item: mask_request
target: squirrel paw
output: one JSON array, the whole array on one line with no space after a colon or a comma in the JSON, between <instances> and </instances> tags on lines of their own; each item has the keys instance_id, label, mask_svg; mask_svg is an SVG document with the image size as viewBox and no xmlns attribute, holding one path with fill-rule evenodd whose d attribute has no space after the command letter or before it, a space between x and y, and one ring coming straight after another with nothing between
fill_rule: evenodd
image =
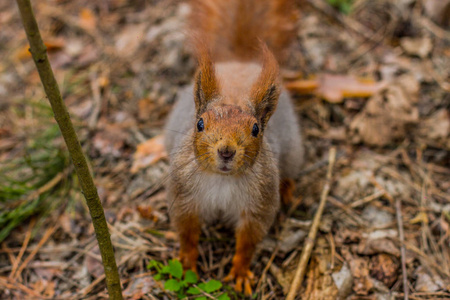
<instances>
[{"instance_id":1,"label":"squirrel paw","mask_svg":"<svg viewBox=\"0 0 450 300\"><path fill-rule=\"evenodd\" d=\"M235 269L233 266L230 272L224 279L224 281L231 281L235 279L235 290L238 292L242 292L242 287L244 284L244 292L245 296L251 296L252 294L252 290L251 285L254 278L254 274L249 270L248 270L243 274Z\"/></svg>"}]
</instances>

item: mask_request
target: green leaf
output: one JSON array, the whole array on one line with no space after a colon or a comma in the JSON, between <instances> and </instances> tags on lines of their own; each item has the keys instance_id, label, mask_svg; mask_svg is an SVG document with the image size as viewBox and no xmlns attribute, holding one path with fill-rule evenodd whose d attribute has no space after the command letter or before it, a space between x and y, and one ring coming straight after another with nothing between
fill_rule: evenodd
<instances>
[{"instance_id":1,"label":"green leaf","mask_svg":"<svg viewBox=\"0 0 450 300\"><path fill-rule=\"evenodd\" d=\"M151 262L150 260L147 266L147 269L156 268L156 269L161 266L163 265L159 262L155 260L151 260Z\"/></svg>"},{"instance_id":2,"label":"green leaf","mask_svg":"<svg viewBox=\"0 0 450 300\"><path fill-rule=\"evenodd\" d=\"M185 274L185 282L189 283L194 284L198 282L198 278L196 273L191 270L187 270Z\"/></svg>"},{"instance_id":3,"label":"green leaf","mask_svg":"<svg viewBox=\"0 0 450 300\"><path fill-rule=\"evenodd\" d=\"M166 266L163 266L160 272L163 274L170 274L170 267L168 265L164 265Z\"/></svg>"},{"instance_id":4,"label":"green leaf","mask_svg":"<svg viewBox=\"0 0 450 300\"><path fill-rule=\"evenodd\" d=\"M180 282L175 279L170 279L166 281L164 285L164 288L167 290L176 292L180 290L181 286Z\"/></svg>"},{"instance_id":5,"label":"green leaf","mask_svg":"<svg viewBox=\"0 0 450 300\"><path fill-rule=\"evenodd\" d=\"M183 268L181 264L178 260L170 260L169 263L169 272L172 276L176 278L181 279L183 272Z\"/></svg>"},{"instance_id":6,"label":"green leaf","mask_svg":"<svg viewBox=\"0 0 450 300\"><path fill-rule=\"evenodd\" d=\"M225 293L217 297L218 300L231 300L229 296L227 296L229 295Z\"/></svg>"},{"instance_id":7,"label":"green leaf","mask_svg":"<svg viewBox=\"0 0 450 300\"><path fill-rule=\"evenodd\" d=\"M154 280L158 281L162 279L162 274L160 273L158 273L154 275L153 278Z\"/></svg>"},{"instance_id":8,"label":"green leaf","mask_svg":"<svg viewBox=\"0 0 450 300\"><path fill-rule=\"evenodd\" d=\"M199 297L195 298L195 300L206 300L208 299L204 296Z\"/></svg>"},{"instance_id":9,"label":"green leaf","mask_svg":"<svg viewBox=\"0 0 450 300\"><path fill-rule=\"evenodd\" d=\"M213 292L218 290L222 287L222 283L220 281L214 280L208 280L210 281L206 282L203 290L208 293Z\"/></svg>"},{"instance_id":10,"label":"green leaf","mask_svg":"<svg viewBox=\"0 0 450 300\"><path fill-rule=\"evenodd\" d=\"M351 11L352 7L350 3L346 2L345 2L341 4L340 9L344 14L349 14Z\"/></svg>"},{"instance_id":11,"label":"green leaf","mask_svg":"<svg viewBox=\"0 0 450 300\"><path fill-rule=\"evenodd\" d=\"M184 291L179 291L177 295L178 299L187 299L187 296L182 292Z\"/></svg>"},{"instance_id":12,"label":"green leaf","mask_svg":"<svg viewBox=\"0 0 450 300\"><path fill-rule=\"evenodd\" d=\"M195 295L201 294L201 293L200 289L199 289L195 287L190 287L187 291L188 294Z\"/></svg>"}]
</instances>

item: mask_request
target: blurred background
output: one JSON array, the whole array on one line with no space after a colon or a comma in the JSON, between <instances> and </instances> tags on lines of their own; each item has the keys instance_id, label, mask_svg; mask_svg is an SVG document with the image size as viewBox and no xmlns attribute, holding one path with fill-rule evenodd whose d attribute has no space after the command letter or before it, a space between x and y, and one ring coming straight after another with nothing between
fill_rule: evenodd
<instances>
[{"instance_id":1,"label":"blurred background","mask_svg":"<svg viewBox=\"0 0 450 300\"><path fill-rule=\"evenodd\" d=\"M255 289L258 299L283 299L291 281L324 181L329 147L335 145L338 151L335 179L302 291L302 299L392 299L403 295L400 245L405 245L407 280L412 299L450 299L450 0L304 0L298 2L300 16L298 33L281 74L293 96L306 142L307 162L299 177L294 206L284 211L256 254L253 270L259 280ZM187 1L127 0L47 0L32 2L54 72L92 170L109 224L126 299L178 299L175 294L164 291L161 281L153 279L147 265L152 259L164 263L175 256L178 245L168 219L164 185L168 163L162 144L162 128L180 87L189 84L197 65L186 43L186 20L191 9ZM31 56L15 1L1 1L0 9L0 299L101 299L107 297L100 257L86 205L64 143L43 90ZM218 226L204 228L199 265L200 279L220 279L229 270L234 240L231 233ZM396 214L402 216L405 241L399 241ZM221 287L233 300L239 297L228 285ZM403 202L400 212L393 203L398 198Z\"/></svg>"}]
</instances>

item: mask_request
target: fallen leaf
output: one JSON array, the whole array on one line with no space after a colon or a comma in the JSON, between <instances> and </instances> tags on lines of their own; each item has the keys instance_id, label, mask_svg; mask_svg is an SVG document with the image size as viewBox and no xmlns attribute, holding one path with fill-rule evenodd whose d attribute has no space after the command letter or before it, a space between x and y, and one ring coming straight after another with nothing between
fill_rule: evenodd
<instances>
[{"instance_id":1,"label":"fallen leaf","mask_svg":"<svg viewBox=\"0 0 450 300\"><path fill-rule=\"evenodd\" d=\"M369 267L370 271L370 276L384 283L389 289L396 282L398 275L397 277L399 267L399 263L396 258L388 254L382 253L374 256L370 259Z\"/></svg>"},{"instance_id":2,"label":"fallen leaf","mask_svg":"<svg viewBox=\"0 0 450 300\"><path fill-rule=\"evenodd\" d=\"M345 299L351 291L353 282L353 278L347 263L346 264L345 262L340 271L332 273L331 275L335 284L338 289L338 295L337 295L339 299Z\"/></svg>"},{"instance_id":3,"label":"fallen leaf","mask_svg":"<svg viewBox=\"0 0 450 300\"><path fill-rule=\"evenodd\" d=\"M415 285L415 290L418 292L435 292L443 288L445 285L444 281L436 274L432 275L431 276L423 266L420 266L416 269L415 274L417 278Z\"/></svg>"},{"instance_id":4,"label":"fallen leaf","mask_svg":"<svg viewBox=\"0 0 450 300\"><path fill-rule=\"evenodd\" d=\"M95 15L93 11L87 8L82 8L79 14L79 26L87 30L94 30L96 27L97 21Z\"/></svg>"},{"instance_id":5,"label":"fallen leaf","mask_svg":"<svg viewBox=\"0 0 450 300\"><path fill-rule=\"evenodd\" d=\"M119 157L122 155L121 150L124 147L127 136L126 132L124 131L122 127L116 124L106 124L103 129L98 131L94 136L92 141L94 146L101 154L106 155L111 155L115 157Z\"/></svg>"},{"instance_id":6,"label":"fallen leaf","mask_svg":"<svg viewBox=\"0 0 450 300\"><path fill-rule=\"evenodd\" d=\"M131 173L134 174L140 170L140 169L145 168L157 162L162 159L167 157L167 154L165 150L164 143L164 135L159 135L150 139L143 143L139 144L133 158L133 164L131 168Z\"/></svg>"},{"instance_id":7,"label":"fallen leaf","mask_svg":"<svg viewBox=\"0 0 450 300\"><path fill-rule=\"evenodd\" d=\"M342 252L345 259L349 264L350 269L353 277L353 291L358 295L368 295L370 290L373 288L373 283L369 275L369 258L365 257L361 257L351 254L349 250L343 247Z\"/></svg>"},{"instance_id":8,"label":"fallen leaf","mask_svg":"<svg viewBox=\"0 0 450 300\"><path fill-rule=\"evenodd\" d=\"M144 299L145 295L149 294L153 289L157 286L152 276L146 276L144 277L134 278L128 285L128 286L123 292L124 296L128 299Z\"/></svg>"},{"instance_id":9,"label":"fallen leaf","mask_svg":"<svg viewBox=\"0 0 450 300\"><path fill-rule=\"evenodd\" d=\"M350 125L350 134L354 143L362 142L374 146L385 146L405 137L407 125L418 122L419 116L417 105L419 86L418 81L411 75L403 75L372 97L361 112L355 116Z\"/></svg>"},{"instance_id":10,"label":"fallen leaf","mask_svg":"<svg viewBox=\"0 0 450 300\"><path fill-rule=\"evenodd\" d=\"M138 24L136 25L130 25L126 27L122 32L118 34L115 44L115 48L121 55L130 56L134 54L143 41L144 33L145 29L147 25L145 24Z\"/></svg>"},{"instance_id":11,"label":"fallen leaf","mask_svg":"<svg viewBox=\"0 0 450 300\"><path fill-rule=\"evenodd\" d=\"M446 149L450 149L450 112L446 109L441 109L436 111L433 115L426 119L422 121L418 124L418 129L417 131L420 136L427 140L438 144Z\"/></svg>"},{"instance_id":12,"label":"fallen leaf","mask_svg":"<svg viewBox=\"0 0 450 300\"><path fill-rule=\"evenodd\" d=\"M409 221L411 225L412 224L415 224L420 223L428 225L429 221L428 217L426 213L427 212L421 211L423 212L419 212L414 218Z\"/></svg>"},{"instance_id":13,"label":"fallen leaf","mask_svg":"<svg viewBox=\"0 0 450 300\"><path fill-rule=\"evenodd\" d=\"M61 39L50 39L45 41L44 40L44 44L47 48L48 53L49 53L55 52L60 50L65 47L65 42ZM27 43L26 45L21 48L18 49L14 55L14 57L18 60L24 60L30 58L31 58L31 54L29 51L29 44Z\"/></svg>"},{"instance_id":14,"label":"fallen leaf","mask_svg":"<svg viewBox=\"0 0 450 300\"><path fill-rule=\"evenodd\" d=\"M433 47L432 42L430 37L426 36L419 38L415 38L405 37L400 40L400 44L407 54L420 57L422 58L427 57L430 53Z\"/></svg>"},{"instance_id":15,"label":"fallen leaf","mask_svg":"<svg viewBox=\"0 0 450 300\"><path fill-rule=\"evenodd\" d=\"M151 206L147 206L139 205L137 208L137 209L140 214L142 218L147 219L152 221L157 222L158 218L153 212L153 210Z\"/></svg>"},{"instance_id":16,"label":"fallen leaf","mask_svg":"<svg viewBox=\"0 0 450 300\"><path fill-rule=\"evenodd\" d=\"M317 80L300 80L287 83L286 86L288 90L302 94L308 94L313 93L331 103L341 103L347 97L364 97L362 98L370 97L386 85L386 82L374 82L374 80L357 78L355 76L345 75L322 74L317 77Z\"/></svg>"}]
</instances>

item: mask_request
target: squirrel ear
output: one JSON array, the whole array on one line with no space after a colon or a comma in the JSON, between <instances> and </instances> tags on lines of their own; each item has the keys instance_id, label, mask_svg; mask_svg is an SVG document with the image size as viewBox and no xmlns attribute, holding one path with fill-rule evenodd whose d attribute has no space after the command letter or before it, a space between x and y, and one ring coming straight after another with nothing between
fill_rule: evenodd
<instances>
[{"instance_id":1,"label":"squirrel ear","mask_svg":"<svg viewBox=\"0 0 450 300\"><path fill-rule=\"evenodd\" d=\"M194 90L194 98L196 107L197 115L199 115L206 110L207 103L217 97L219 93L219 88L215 73L215 69L208 52L206 49L200 49L199 54L198 52L199 66L195 77Z\"/></svg>"},{"instance_id":2,"label":"squirrel ear","mask_svg":"<svg viewBox=\"0 0 450 300\"><path fill-rule=\"evenodd\" d=\"M252 88L250 97L255 109L256 115L261 121L263 129L270 118L275 111L278 101L279 96L281 91L279 79L279 69L278 64L274 56L263 42L261 43L263 62L262 71Z\"/></svg>"}]
</instances>

